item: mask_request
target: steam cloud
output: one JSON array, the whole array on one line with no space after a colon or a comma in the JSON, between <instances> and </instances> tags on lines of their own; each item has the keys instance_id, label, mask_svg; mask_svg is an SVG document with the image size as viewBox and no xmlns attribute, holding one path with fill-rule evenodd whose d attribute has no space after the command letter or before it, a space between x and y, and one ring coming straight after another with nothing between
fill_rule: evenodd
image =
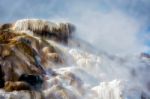
<instances>
[{"instance_id":1,"label":"steam cloud","mask_svg":"<svg viewBox=\"0 0 150 99\"><path fill-rule=\"evenodd\" d=\"M0 21L3 22L13 21L17 19L26 18L43 18L51 20L65 20L70 21L76 24L77 26L77 33L76 33L78 37L83 39L83 40L87 41L93 45L98 49L107 51L111 53L135 53L144 52L149 50L148 46L144 45L145 40L143 40L141 36L144 29L148 27L148 22L149 24L148 18L150 15L149 16L148 12L150 8L150 2L147 0L123 0L125 1L119 0L112 0L114 1L108 0L81 0L83 1L78 0L74 1L74 0L67 1L51 0L50 1L46 0L47 1L35 0L30 1L24 0L17 0L13 1L9 0L2 0L0 4L1 11L1 17ZM6 6L9 4L13 5L10 7Z\"/></svg>"}]
</instances>

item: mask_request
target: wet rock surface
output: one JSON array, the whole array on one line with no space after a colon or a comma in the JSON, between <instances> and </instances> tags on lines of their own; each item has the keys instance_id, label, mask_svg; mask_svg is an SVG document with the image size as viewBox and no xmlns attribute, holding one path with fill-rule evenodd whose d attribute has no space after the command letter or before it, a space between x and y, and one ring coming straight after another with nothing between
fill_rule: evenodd
<instances>
[{"instance_id":1,"label":"wet rock surface","mask_svg":"<svg viewBox=\"0 0 150 99\"><path fill-rule=\"evenodd\" d=\"M149 66L147 62L149 59L149 55L141 55L145 58L138 57L134 58L126 58L111 56L104 54L93 53L87 50L94 48L90 48L89 44L84 43L77 39L72 36L75 31L74 25L67 23L54 23L46 20L34 19L23 19L12 23L8 23L0 25L0 99L149 99L149 95L147 93L150 87L146 87L147 90L143 90L144 87L149 85L149 81L148 77L146 80L147 84L143 83L145 80L144 76L149 74Z\"/></svg>"}]
</instances>

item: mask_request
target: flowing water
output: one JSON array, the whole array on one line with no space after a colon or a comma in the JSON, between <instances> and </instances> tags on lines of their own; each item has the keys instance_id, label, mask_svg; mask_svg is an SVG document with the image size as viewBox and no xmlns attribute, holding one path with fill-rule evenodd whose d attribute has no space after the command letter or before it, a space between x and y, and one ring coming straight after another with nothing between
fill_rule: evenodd
<instances>
[{"instance_id":1,"label":"flowing water","mask_svg":"<svg viewBox=\"0 0 150 99\"><path fill-rule=\"evenodd\" d=\"M48 40L47 41L51 44L58 48L61 52L61 57L67 62L63 65L59 64L55 64L54 63L55 67L51 69L60 75L54 77L50 75L48 75L48 79L46 82L46 87L41 93L39 92L34 92L22 91L18 92L16 91L10 92L6 92L2 90L0 92L0 99L13 99L31 99L36 98L34 99L39 99L43 98L39 95L43 93L44 97L48 99L150 99L149 95L150 89L150 77L149 79L150 71L150 62L149 64L150 59L146 56L142 56L140 53L136 55L113 55L113 53L109 52L99 51L95 49L91 46L81 40L77 40L71 39L69 42L68 46Z\"/></svg>"}]
</instances>

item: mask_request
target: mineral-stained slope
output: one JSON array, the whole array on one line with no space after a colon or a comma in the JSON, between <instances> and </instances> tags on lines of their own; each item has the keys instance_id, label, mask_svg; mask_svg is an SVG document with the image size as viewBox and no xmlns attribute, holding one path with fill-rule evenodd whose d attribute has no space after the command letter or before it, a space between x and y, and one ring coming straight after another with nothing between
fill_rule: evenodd
<instances>
[{"instance_id":1,"label":"mineral-stained slope","mask_svg":"<svg viewBox=\"0 0 150 99\"><path fill-rule=\"evenodd\" d=\"M131 57L122 57L111 55L107 53L92 53L96 50L91 51L92 47L87 43L83 42L83 41L73 37L75 30L74 24L66 23L54 23L46 20L36 19L24 19L11 23L1 24L0 27L0 99L150 99L147 93L149 92L149 85L150 79L146 78L145 80L145 75L149 75L150 68L149 67L149 57L145 57L146 55Z\"/></svg>"},{"instance_id":2,"label":"mineral-stained slope","mask_svg":"<svg viewBox=\"0 0 150 99\"><path fill-rule=\"evenodd\" d=\"M47 21L36 19L23 19L25 20L20 20L13 23L6 24L2 24L0 28L0 86L3 91L5 92L4 97L2 93L1 97L10 98L19 99L23 96L25 96L29 93L29 98L34 99L31 97L37 97L37 99L44 98L44 92L42 95L41 91L47 89L46 79L47 81L49 75L53 77L51 78L55 78L58 74L52 70L56 66L61 64L62 65L62 67L65 62L61 56L61 51L55 45L55 44L49 42L48 40L52 40L67 45L68 38L69 38L73 29L71 25L72 24L65 23L61 23L57 24ZM56 85L51 89L52 93L47 95L50 97L52 96L55 97L52 92L56 91L60 96L58 97L63 97L60 95L67 95L64 97L68 97L67 94L67 90L61 86L54 83ZM15 96L13 92L19 93ZM20 93L24 93L22 95L18 94ZM14 95L9 95L9 94L13 94Z\"/></svg>"}]
</instances>

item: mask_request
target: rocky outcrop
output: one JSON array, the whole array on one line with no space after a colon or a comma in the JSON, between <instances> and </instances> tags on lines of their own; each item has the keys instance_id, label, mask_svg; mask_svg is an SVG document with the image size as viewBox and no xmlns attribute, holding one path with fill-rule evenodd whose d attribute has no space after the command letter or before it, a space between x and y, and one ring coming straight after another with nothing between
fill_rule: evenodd
<instances>
[{"instance_id":1,"label":"rocky outcrop","mask_svg":"<svg viewBox=\"0 0 150 99\"><path fill-rule=\"evenodd\" d=\"M9 23L1 25L0 28L1 30L5 30L10 29L16 31L26 31L30 32L29 34L33 33L33 34L37 36L44 37L55 40L56 41L57 41L61 42L66 43L68 42L68 38L72 36L70 35L74 32L75 28L74 25L73 25L69 23L54 23L46 20L34 19L21 19L23 20L19 20L13 23Z\"/></svg>"},{"instance_id":2,"label":"rocky outcrop","mask_svg":"<svg viewBox=\"0 0 150 99\"><path fill-rule=\"evenodd\" d=\"M104 53L94 53L93 47L77 38L73 38L73 34L75 29L73 25L69 23L54 23L46 20L34 19L23 19L12 23L2 24L0 26L0 99L129 99L127 98L136 99L149 99L149 94L146 93L149 88L149 79L144 77L145 75L149 75L149 55L144 54L139 57L143 58L136 57L132 58L121 57ZM147 91L143 90L144 87L140 88L146 85ZM146 83L141 83L141 81Z\"/></svg>"},{"instance_id":3,"label":"rocky outcrop","mask_svg":"<svg viewBox=\"0 0 150 99\"><path fill-rule=\"evenodd\" d=\"M60 49L55 48L55 45L53 45L43 38L47 38L50 40L54 40L66 44L68 39L71 35L72 29L73 31L72 25L68 23L64 23L56 24L48 21L36 19L22 19L24 20L19 20L14 23L4 24L0 26L0 87L4 89L5 91L9 91L32 90L40 90L44 89L45 77L47 74L55 75L55 73L51 70L52 66L49 64L52 63L58 64L63 62L60 56L60 52L57 51Z\"/></svg>"}]
</instances>

